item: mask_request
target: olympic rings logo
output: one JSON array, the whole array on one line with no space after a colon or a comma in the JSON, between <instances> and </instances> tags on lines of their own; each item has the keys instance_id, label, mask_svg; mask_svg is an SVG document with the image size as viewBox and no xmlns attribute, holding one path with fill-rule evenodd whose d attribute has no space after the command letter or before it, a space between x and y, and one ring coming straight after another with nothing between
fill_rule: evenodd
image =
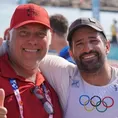
<instances>
[{"instance_id":1,"label":"olympic rings logo","mask_svg":"<svg viewBox=\"0 0 118 118\"><path fill-rule=\"evenodd\" d=\"M89 112L93 111L95 109L99 112L103 113L104 112L109 108L113 106L114 105L114 101L112 97L108 96L105 97L101 99L100 97L96 95L90 98L88 95L81 95L79 99L79 103L83 106L84 106L84 109Z\"/></svg>"}]
</instances>

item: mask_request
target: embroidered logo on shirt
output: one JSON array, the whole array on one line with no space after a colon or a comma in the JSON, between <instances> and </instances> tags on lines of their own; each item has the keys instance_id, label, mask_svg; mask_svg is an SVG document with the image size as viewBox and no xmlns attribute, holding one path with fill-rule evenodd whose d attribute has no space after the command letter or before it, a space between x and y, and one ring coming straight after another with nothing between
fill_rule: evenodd
<instances>
[{"instance_id":1,"label":"embroidered logo on shirt","mask_svg":"<svg viewBox=\"0 0 118 118\"><path fill-rule=\"evenodd\" d=\"M80 87L80 83L79 80L72 80L72 82L71 86L74 87L79 88Z\"/></svg>"},{"instance_id":2,"label":"embroidered logo on shirt","mask_svg":"<svg viewBox=\"0 0 118 118\"><path fill-rule=\"evenodd\" d=\"M117 91L118 91L118 87L116 83L114 86L114 90Z\"/></svg>"}]
</instances>

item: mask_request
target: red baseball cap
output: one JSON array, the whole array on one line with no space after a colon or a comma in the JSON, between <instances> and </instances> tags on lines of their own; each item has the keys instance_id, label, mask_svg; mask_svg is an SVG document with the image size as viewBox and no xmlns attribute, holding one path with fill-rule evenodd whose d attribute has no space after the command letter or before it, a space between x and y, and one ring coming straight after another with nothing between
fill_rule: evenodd
<instances>
[{"instance_id":1,"label":"red baseball cap","mask_svg":"<svg viewBox=\"0 0 118 118\"><path fill-rule=\"evenodd\" d=\"M31 23L38 23L44 25L49 28L50 28L51 30L49 17L47 11L43 8L35 4L22 4L24 5L19 5L14 12L12 18L11 17L10 29L9 27L10 31L12 28L17 28L26 24Z\"/></svg>"}]
</instances>

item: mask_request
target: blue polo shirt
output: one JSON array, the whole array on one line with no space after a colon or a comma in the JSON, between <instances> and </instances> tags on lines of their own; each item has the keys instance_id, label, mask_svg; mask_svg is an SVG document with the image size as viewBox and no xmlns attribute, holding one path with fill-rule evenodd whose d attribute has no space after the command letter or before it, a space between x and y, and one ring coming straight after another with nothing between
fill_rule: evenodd
<instances>
[{"instance_id":1,"label":"blue polo shirt","mask_svg":"<svg viewBox=\"0 0 118 118\"><path fill-rule=\"evenodd\" d=\"M59 56L69 61L70 62L75 64L74 60L72 58L69 53L69 46L66 46L60 51Z\"/></svg>"}]
</instances>

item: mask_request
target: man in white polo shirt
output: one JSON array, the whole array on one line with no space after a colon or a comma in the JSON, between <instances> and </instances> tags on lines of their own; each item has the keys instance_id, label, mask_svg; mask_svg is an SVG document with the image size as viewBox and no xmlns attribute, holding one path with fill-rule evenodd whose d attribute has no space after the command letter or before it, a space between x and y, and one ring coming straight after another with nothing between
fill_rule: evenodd
<instances>
[{"instance_id":1,"label":"man in white polo shirt","mask_svg":"<svg viewBox=\"0 0 118 118\"><path fill-rule=\"evenodd\" d=\"M106 37L102 27L99 22L94 19L88 18L81 18L76 20L70 25L69 32L67 40L68 40L70 48L70 53L77 65L73 65L55 56L52 59L52 56L47 56L40 65L40 68L43 73L48 79L49 83L53 86L57 93L60 99L65 114L65 118L117 118L118 116L118 69L117 69L113 67L108 63L107 56L110 50L110 44Z\"/></svg>"}]
</instances>

